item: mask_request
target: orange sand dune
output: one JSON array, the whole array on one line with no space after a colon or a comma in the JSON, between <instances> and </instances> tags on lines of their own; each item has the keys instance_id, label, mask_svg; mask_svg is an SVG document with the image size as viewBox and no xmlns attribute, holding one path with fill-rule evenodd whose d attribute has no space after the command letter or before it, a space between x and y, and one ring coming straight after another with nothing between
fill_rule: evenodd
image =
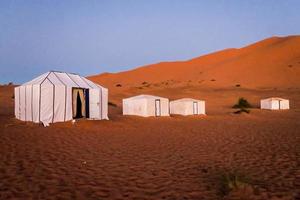
<instances>
[{"instance_id":1,"label":"orange sand dune","mask_svg":"<svg viewBox=\"0 0 300 200\"><path fill-rule=\"evenodd\" d=\"M119 73L107 73L88 77L92 80L113 89L116 84L121 84L123 88L130 87L139 87L143 82L152 83L160 83L166 81L171 85L176 83L180 85L188 83L214 87L227 87L234 86L238 84L246 88L270 88L274 87L289 88L296 88L300 86L300 36L290 36L286 37L273 37L239 49L228 49L199 57L187 61L169 62L164 62L145 66Z\"/></svg>"}]
</instances>

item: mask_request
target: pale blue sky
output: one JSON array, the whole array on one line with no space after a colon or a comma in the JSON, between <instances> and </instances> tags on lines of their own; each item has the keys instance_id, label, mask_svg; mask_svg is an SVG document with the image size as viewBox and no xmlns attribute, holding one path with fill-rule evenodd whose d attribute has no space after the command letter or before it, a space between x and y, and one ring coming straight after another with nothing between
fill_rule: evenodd
<instances>
[{"instance_id":1,"label":"pale blue sky","mask_svg":"<svg viewBox=\"0 0 300 200\"><path fill-rule=\"evenodd\" d=\"M51 70L58 70L78 73L84 75L97 74L103 72L115 72L129 69L144 65L163 61L184 60L218 50L231 47L239 47L275 35L282 36L300 34L300 0L294 0L150 0L91 0L85 1L65 0L0 0L0 83L12 82L19 83L27 81L44 72Z\"/></svg>"}]
</instances>

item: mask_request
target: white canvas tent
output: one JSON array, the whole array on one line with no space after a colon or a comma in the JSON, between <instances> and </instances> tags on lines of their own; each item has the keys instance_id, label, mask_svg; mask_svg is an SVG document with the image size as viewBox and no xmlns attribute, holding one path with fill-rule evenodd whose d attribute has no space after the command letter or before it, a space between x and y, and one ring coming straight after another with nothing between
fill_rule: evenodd
<instances>
[{"instance_id":1,"label":"white canvas tent","mask_svg":"<svg viewBox=\"0 0 300 200\"><path fill-rule=\"evenodd\" d=\"M170 114L175 114L187 116L185 115L196 115L205 114L205 101L193 99L191 98L181 98L183 99L173 100L175 101L170 101Z\"/></svg>"},{"instance_id":2,"label":"white canvas tent","mask_svg":"<svg viewBox=\"0 0 300 200\"><path fill-rule=\"evenodd\" d=\"M157 97L159 96L145 95L140 95L132 97L124 99L123 100L123 115L134 115L146 117L153 116L169 116L169 101L167 98Z\"/></svg>"},{"instance_id":3,"label":"white canvas tent","mask_svg":"<svg viewBox=\"0 0 300 200\"><path fill-rule=\"evenodd\" d=\"M270 98L264 99L260 101L261 107L261 109L278 110L283 109L289 109L289 100L281 98L275 97Z\"/></svg>"},{"instance_id":4,"label":"white canvas tent","mask_svg":"<svg viewBox=\"0 0 300 200\"><path fill-rule=\"evenodd\" d=\"M108 119L108 90L100 85L96 84L89 80L76 74L67 73L61 72L51 71L41 75L34 79L15 88L15 117L23 121L31 121L37 123L41 122L45 125L56 122L62 122L78 118L103 119Z\"/></svg>"}]
</instances>

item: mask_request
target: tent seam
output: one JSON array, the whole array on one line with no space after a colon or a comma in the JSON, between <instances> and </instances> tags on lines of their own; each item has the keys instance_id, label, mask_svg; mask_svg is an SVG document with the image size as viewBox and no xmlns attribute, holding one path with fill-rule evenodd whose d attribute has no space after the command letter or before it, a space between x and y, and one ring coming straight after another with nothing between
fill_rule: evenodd
<instances>
[{"instance_id":1,"label":"tent seam","mask_svg":"<svg viewBox=\"0 0 300 200\"><path fill-rule=\"evenodd\" d=\"M66 73L67 75L71 80L73 82L80 88L83 88L79 86L71 77L68 73Z\"/></svg>"},{"instance_id":2,"label":"tent seam","mask_svg":"<svg viewBox=\"0 0 300 200\"><path fill-rule=\"evenodd\" d=\"M66 86L64 82L57 76L56 72L52 72L63 85Z\"/></svg>"}]
</instances>

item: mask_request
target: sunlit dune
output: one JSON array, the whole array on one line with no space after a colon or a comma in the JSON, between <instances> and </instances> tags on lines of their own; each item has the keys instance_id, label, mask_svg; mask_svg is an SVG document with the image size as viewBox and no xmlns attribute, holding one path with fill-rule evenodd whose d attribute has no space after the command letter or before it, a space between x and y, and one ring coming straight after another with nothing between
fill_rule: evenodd
<instances>
[{"instance_id":1,"label":"sunlit dune","mask_svg":"<svg viewBox=\"0 0 300 200\"><path fill-rule=\"evenodd\" d=\"M195 84L197 83L203 85L217 88L234 86L238 84L246 88L267 88L274 87L287 88L291 87L294 88L300 86L300 36L291 36L287 37L273 37L239 49L229 49L202 56L185 61L169 62L164 62L140 67L133 70L117 73L107 73L88 77L94 81L103 84L113 90L116 84L121 84L123 88L138 86L143 82L158 83L165 81L174 82L180 82L189 81Z\"/></svg>"}]
</instances>

